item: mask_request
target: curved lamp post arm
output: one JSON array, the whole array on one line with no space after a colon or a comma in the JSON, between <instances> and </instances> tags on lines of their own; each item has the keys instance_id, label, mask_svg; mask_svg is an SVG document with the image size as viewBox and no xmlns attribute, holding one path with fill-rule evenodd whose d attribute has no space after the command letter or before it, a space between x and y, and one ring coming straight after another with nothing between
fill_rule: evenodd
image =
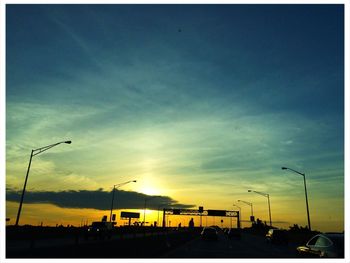
<instances>
[{"instance_id":1,"label":"curved lamp post arm","mask_svg":"<svg viewBox=\"0 0 350 263\"><path fill-rule=\"evenodd\" d=\"M242 202L248 205L252 206L252 203L245 201L241 200L237 200L238 202Z\"/></svg>"},{"instance_id":2,"label":"curved lamp post arm","mask_svg":"<svg viewBox=\"0 0 350 263\"><path fill-rule=\"evenodd\" d=\"M32 150L32 156L35 156L51 148L63 143L69 144L73 143L70 141L64 141L60 142L46 146L42 147Z\"/></svg>"},{"instance_id":3,"label":"curved lamp post arm","mask_svg":"<svg viewBox=\"0 0 350 263\"><path fill-rule=\"evenodd\" d=\"M117 189L122 186L129 183L133 182L137 182L137 180L132 180L122 183L114 185L114 189Z\"/></svg>"},{"instance_id":4,"label":"curved lamp post arm","mask_svg":"<svg viewBox=\"0 0 350 263\"><path fill-rule=\"evenodd\" d=\"M252 192L256 193L265 197L269 197L269 194L265 193L252 190L248 190L248 192Z\"/></svg>"},{"instance_id":5,"label":"curved lamp post arm","mask_svg":"<svg viewBox=\"0 0 350 263\"><path fill-rule=\"evenodd\" d=\"M281 167L282 170L290 170L294 172L303 176L305 176L305 174L297 171L291 168L285 167Z\"/></svg>"}]
</instances>

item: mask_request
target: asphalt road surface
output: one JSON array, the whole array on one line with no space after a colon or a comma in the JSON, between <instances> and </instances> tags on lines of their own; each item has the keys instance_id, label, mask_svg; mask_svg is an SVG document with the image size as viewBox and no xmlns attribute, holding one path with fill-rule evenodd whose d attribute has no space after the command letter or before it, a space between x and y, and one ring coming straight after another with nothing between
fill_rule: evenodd
<instances>
[{"instance_id":1,"label":"asphalt road surface","mask_svg":"<svg viewBox=\"0 0 350 263\"><path fill-rule=\"evenodd\" d=\"M241 239L234 238L230 239L220 230L217 242L216 240L203 240L199 237L163 255L163 257L170 258L294 258L297 256L296 251L296 244L280 245L267 243L264 237L252 235L246 233L242 233Z\"/></svg>"},{"instance_id":2,"label":"asphalt road surface","mask_svg":"<svg viewBox=\"0 0 350 263\"><path fill-rule=\"evenodd\" d=\"M31 248L43 248L56 247L79 244L86 244L106 242L110 242L114 240L127 239L132 239L146 237L144 236L165 235L167 232L161 232L153 233L147 232L145 233L138 233L132 234L128 233L126 234L120 235L115 234L110 238L105 237L102 240L96 237L90 237L87 239L84 238L84 235L81 235L77 238L73 236L60 238L35 239L33 240L12 240L6 243L7 249L12 250L21 250Z\"/></svg>"},{"instance_id":3,"label":"asphalt road surface","mask_svg":"<svg viewBox=\"0 0 350 263\"><path fill-rule=\"evenodd\" d=\"M264 237L250 234L242 231L241 239L234 238L230 239L221 231L219 231L218 240L214 241L206 240L202 240L199 233L191 233L197 235L195 238L179 246L177 245L172 248L170 244L167 250L160 253L151 253L152 257L159 258L294 258L297 256L296 251L297 244L279 245L267 243ZM76 257L83 257L85 254L83 247L96 249L96 256L101 257L105 256L107 246L113 247L113 242L120 240L135 240L135 245L140 240L149 237L163 236L166 233L139 233L137 234L126 234L122 236L116 235L110 239L100 240L92 239L86 240L82 238L75 240L74 238L44 239L35 240L34 244L28 241L19 240L7 242L7 247L10 257L16 257L18 251L22 251L31 247L35 248L35 256L41 257L39 251L45 251L53 247L57 248L64 247L69 248L73 251L76 244L80 245L82 249L71 256ZM151 244L150 249L160 245L162 241L158 238L146 242L159 242L155 244ZM123 256L129 258L137 257L136 253L124 253ZM107 257L116 258L121 257L120 253L113 254L109 253ZM57 257L57 255L48 253L49 257ZM148 253L139 255L143 257L148 257Z\"/></svg>"}]
</instances>

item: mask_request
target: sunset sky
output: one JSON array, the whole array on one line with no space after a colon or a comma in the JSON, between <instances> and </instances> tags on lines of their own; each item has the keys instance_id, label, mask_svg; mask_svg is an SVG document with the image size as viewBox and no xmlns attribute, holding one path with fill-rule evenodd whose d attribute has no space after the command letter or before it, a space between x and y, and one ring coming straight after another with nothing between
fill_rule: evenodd
<instances>
[{"instance_id":1,"label":"sunset sky","mask_svg":"<svg viewBox=\"0 0 350 263\"><path fill-rule=\"evenodd\" d=\"M6 5L6 217L14 224L31 150L61 141L72 140L72 144L62 144L34 157L30 171L20 224L69 224L80 225L82 221L100 220L103 215L109 215L113 185L133 180L138 182L124 185L116 191L115 208L125 211L140 211L142 220L145 197L158 196L148 200L147 221L158 221L157 207L167 207L236 210L235 204L241 207L243 220L248 220L251 208L237 199L252 202L255 217L268 222L267 198L247 191L251 189L270 194L272 219L274 226L287 228L294 224L307 225L303 176L280 168L286 166L306 174L312 228L321 231L344 231L344 5L117 5ZM173 216L171 224L187 224L189 219ZM208 218L208 224L218 223L220 218ZM125 223L119 219L118 210L118 226Z\"/></svg>"}]
</instances>

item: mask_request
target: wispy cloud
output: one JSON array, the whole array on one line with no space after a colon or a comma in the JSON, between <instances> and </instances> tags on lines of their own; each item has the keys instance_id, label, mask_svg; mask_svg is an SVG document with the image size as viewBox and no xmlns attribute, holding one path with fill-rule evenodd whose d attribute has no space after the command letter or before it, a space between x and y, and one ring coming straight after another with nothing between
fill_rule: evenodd
<instances>
[{"instance_id":1,"label":"wispy cloud","mask_svg":"<svg viewBox=\"0 0 350 263\"><path fill-rule=\"evenodd\" d=\"M131 187L135 192L146 192L146 187L181 200L193 199L195 203L221 204L216 199L224 200L243 195L247 188L268 192L284 201L285 193L295 199L300 197L299 179L281 170L280 166L288 166L307 173L311 194L314 188L323 195L316 201L322 203L328 195L338 195L342 199L342 191L334 191L343 186L344 169L343 70L340 58L342 54L341 8L326 10L319 6L296 6L299 11L290 16L289 6L266 6L263 13L257 5L248 11L244 5L215 6L209 5L194 6L110 5L11 5L7 10L7 102L6 131L7 185L21 189L31 149L68 139L72 140L73 144L58 147L34 157L27 190L38 193L44 191L75 194L100 188L109 189L113 184L135 178L139 182ZM307 17L311 12L318 25L312 25ZM302 44L295 45L296 39L304 39ZM279 22L282 13L284 18L283 28ZM247 22L247 13L253 22ZM103 196L106 192L95 192ZM27 28L32 30L29 36Z\"/></svg>"},{"instance_id":2,"label":"wispy cloud","mask_svg":"<svg viewBox=\"0 0 350 263\"><path fill-rule=\"evenodd\" d=\"M211 114L205 117L198 113L178 120L163 119L156 123L143 120L139 123L134 121L116 123L105 120L106 126L91 126L87 123L101 122L104 114L111 114L112 108L97 109L93 107L82 108L77 113L69 106L59 109L37 105L39 110L38 117L32 119L25 109L29 104L9 104L9 112L14 112L15 118L8 118L9 127L19 122L28 122L26 131L22 134L17 131L16 140L11 140L16 135L10 134L7 141L8 157L11 162L7 169L10 180L15 173L24 174L31 149L44 145L39 134L47 134L46 140L51 137L50 143L72 138L73 144L66 147L59 147L35 158L32 169L44 179L31 179L43 183L50 178L55 179L58 185L66 185L70 175L85 180L89 189L97 187L102 178L112 174L123 173L135 176L151 172L158 175L159 180L168 180L169 176L175 175L179 178L184 177L183 181L210 185L221 178L229 183L233 181L254 181L267 186L271 182L279 181L273 177L280 177L280 166L288 164L300 169L311 169L321 161L331 167L343 153L336 149L324 153L325 141L331 139L328 134L334 129L328 124L310 123L309 119L298 116L288 115L291 120L287 121L284 114L263 114L233 116L222 111L222 115ZM68 130L66 138L59 138L57 130L49 128L57 125L61 131ZM292 145L283 142L294 140ZM315 150L308 149L301 145L307 145ZM99 163L93 168L90 163ZM108 187L104 183L99 187ZM317 136L309 136L317 132Z\"/></svg>"}]
</instances>

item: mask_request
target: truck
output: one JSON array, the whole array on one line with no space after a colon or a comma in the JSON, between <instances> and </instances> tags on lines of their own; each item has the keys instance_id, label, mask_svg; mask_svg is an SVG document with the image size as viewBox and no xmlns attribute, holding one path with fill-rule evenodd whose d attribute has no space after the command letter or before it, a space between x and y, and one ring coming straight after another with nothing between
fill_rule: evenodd
<instances>
[{"instance_id":1,"label":"truck","mask_svg":"<svg viewBox=\"0 0 350 263\"><path fill-rule=\"evenodd\" d=\"M114 222L98 221L96 222L92 222L92 223L87 229L85 233L85 239L89 239L91 237L97 239L103 239L107 237L109 240L111 237L113 232L114 226Z\"/></svg>"}]
</instances>

